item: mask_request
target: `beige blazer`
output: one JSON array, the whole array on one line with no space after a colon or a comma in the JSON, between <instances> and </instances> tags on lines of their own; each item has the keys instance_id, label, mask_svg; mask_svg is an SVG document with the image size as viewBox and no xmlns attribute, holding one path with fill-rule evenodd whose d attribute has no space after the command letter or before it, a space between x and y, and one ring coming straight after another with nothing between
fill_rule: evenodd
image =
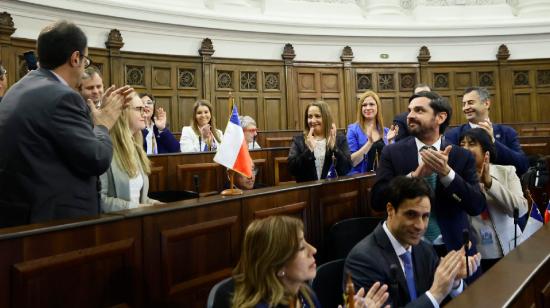
<instances>
[{"instance_id":1,"label":"beige blazer","mask_svg":"<svg viewBox=\"0 0 550 308\"><path fill-rule=\"evenodd\" d=\"M101 186L101 211L105 213L110 212L124 210L130 208L130 197L129 178L127 173L122 171L114 159L113 159L109 168L105 173L100 176ZM149 183L147 174L142 171L141 172L143 179L143 186L140 195L140 204L148 204L161 203L157 200L155 200L148 197L148 189Z\"/></svg>"}]
</instances>

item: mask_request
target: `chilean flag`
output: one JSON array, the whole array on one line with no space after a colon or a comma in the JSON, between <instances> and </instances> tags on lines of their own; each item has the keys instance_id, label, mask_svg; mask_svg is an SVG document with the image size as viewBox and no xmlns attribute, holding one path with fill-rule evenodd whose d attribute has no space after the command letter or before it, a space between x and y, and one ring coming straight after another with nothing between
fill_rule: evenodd
<instances>
[{"instance_id":1,"label":"chilean flag","mask_svg":"<svg viewBox=\"0 0 550 308\"><path fill-rule=\"evenodd\" d=\"M549 200L547 207L545 211L545 223L550 223L550 202Z\"/></svg>"},{"instance_id":2,"label":"chilean flag","mask_svg":"<svg viewBox=\"0 0 550 308\"><path fill-rule=\"evenodd\" d=\"M226 167L242 174L247 177L252 177L252 160L249 153L247 144L242 127L241 127L236 106L234 104L232 113L222 138L221 144L219 145L215 156L214 161Z\"/></svg>"},{"instance_id":3,"label":"chilean flag","mask_svg":"<svg viewBox=\"0 0 550 308\"><path fill-rule=\"evenodd\" d=\"M543 218L536 204L533 201L532 205L531 212L529 217L525 228L522 235L524 239L526 239L536 232L539 229L543 226L544 222Z\"/></svg>"}]
</instances>

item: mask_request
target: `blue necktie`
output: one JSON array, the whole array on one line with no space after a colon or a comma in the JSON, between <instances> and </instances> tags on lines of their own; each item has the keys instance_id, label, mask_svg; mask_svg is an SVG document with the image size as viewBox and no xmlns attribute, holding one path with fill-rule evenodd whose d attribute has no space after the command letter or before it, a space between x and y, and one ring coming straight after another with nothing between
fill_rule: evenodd
<instances>
[{"instance_id":1,"label":"blue necktie","mask_svg":"<svg viewBox=\"0 0 550 308\"><path fill-rule=\"evenodd\" d=\"M412 263L411 253L408 251L403 254L399 256L403 262L404 264L405 275L409 293L410 295L411 301L415 300L417 298L417 294L415 285L413 268Z\"/></svg>"}]
</instances>

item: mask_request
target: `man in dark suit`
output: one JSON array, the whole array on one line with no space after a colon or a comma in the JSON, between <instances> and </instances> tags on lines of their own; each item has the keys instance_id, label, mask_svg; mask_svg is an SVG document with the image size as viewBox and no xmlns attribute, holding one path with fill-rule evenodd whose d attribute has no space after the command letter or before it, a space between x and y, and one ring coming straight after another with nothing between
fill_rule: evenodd
<instances>
[{"instance_id":1,"label":"man in dark suit","mask_svg":"<svg viewBox=\"0 0 550 308\"><path fill-rule=\"evenodd\" d=\"M376 177L376 182L373 188L373 208L382 212L387 202L387 197L384 193L389 181L399 175L406 175L410 177L421 177L428 181L435 195L428 228L425 239L433 244L441 256L447 251L459 249L463 242L463 229L469 229L468 215L475 216L480 214L486 207L485 196L481 193L475 166L475 161L471 153L457 146L452 146L440 138L448 124L452 113L450 105L444 98L433 92L420 92L412 97L409 104L408 127L411 136L399 142L384 147Z\"/></svg>"},{"instance_id":2,"label":"man in dark suit","mask_svg":"<svg viewBox=\"0 0 550 308\"><path fill-rule=\"evenodd\" d=\"M421 240L423 235L427 228L431 206L430 198L431 189L423 179L398 176L389 183L390 198L386 206L387 214L387 220L379 225L373 232L358 243L347 256L344 269L344 273L350 273L356 289L363 288L368 289L378 281L389 286L389 303L394 307L437 307L448 295L455 296L461 293L464 286L461 280L467 276L466 263L463 249L450 252L440 261L431 245ZM480 253L469 258L470 273L475 272L480 263Z\"/></svg>"},{"instance_id":3,"label":"man in dark suit","mask_svg":"<svg viewBox=\"0 0 550 308\"><path fill-rule=\"evenodd\" d=\"M527 171L529 166L527 157L522 150L515 130L511 127L504 125L491 123L489 116L489 111L491 103L489 91L482 87L472 87L465 90L462 100L463 105L462 110L468 121L468 123L452 129L445 133L446 140L454 144L458 145L459 139L463 132L472 128L480 127L486 131L490 136L496 148L496 157L494 163L501 165L513 165L516 169L516 173L520 176Z\"/></svg>"},{"instance_id":4,"label":"man in dark suit","mask_svg":"<svg viewBox=\"0 0 550 308\"><path fill-rule=\"evenodd\" d=\"M0 179L0 226L9 226L46 221L54 219L95 215L99 214L98 176L108 169L112 157L112 146L108 131L116 121L125 105L125 98L128 88L122 88L112 93L102 110L91 109L76 91L85 67L90 65L85 34L74 24L62 21L48 26L41 31L37 40L37 51L41 68L32 71L9 89L0 105Z\"/></svg>"},{"instance_id":5,"label":"man in dark suit","mask_svg":"<svg viewBox=\"0 0 550 308\"><path fill-rule=\"evenodd\" d=\"M407 119L408 111L399 114L394 117L393 124L398 126L399 127L397 136L395 138L395 142L404 139L409 136L407 126ZM414 86L413 95L424 91L431 91L431 88L426 84L421 83Z\"/></svg>"}]
</instances>

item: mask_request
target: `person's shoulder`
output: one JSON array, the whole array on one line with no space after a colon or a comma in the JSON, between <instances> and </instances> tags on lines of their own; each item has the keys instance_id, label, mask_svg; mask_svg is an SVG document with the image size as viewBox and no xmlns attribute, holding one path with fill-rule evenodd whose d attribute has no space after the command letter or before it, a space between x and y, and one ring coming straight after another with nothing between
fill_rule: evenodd
<instances>
[{"instance_id":1,"label":"person's shoulder","mask_svg":"<svg viewBox=\"0 0 550 308\"><path fill-rule=\"evenodd\" d=\"M182 134L185 133L189 133L193 132L193 130L191 126L183 126L182 130Z\"/></svg>"},{"instance_id":2,"label":"person's shoulder","mask_svg":"<svg viewBox=\"0 0 550 308\"><path fill-rule=\"evenodd\" d=\"M514 174L516 173L516 169L515 166L511 165L506 165L490 164L491 175L493 175L494 172L496 176L498 174L504 174L506 173L510 174Z\"/></svg>"},{"instance_id":3,"label":"person's shoulder","mask_svg":"<svg viewBox=\"0 0 550 308\"><path fill-rule=\"evenodd\" d=\"M348 131L352 130L356 130L359 126L359 123L358 122L354 122L354 123L349 124L347 128Z\"/></svg>"},{"instance_id":4,"label":"person's shoulder","mask_svg":"<svg viewBox=\"0 0 550 308\"><path fill-rule=\"evenodd\" d=\"M370 234L366 236L357 243L350 251L348 255L348 258L357 258L364 259L369 257L374 255L372 253L368 254L365 252L370 251L372 252L372 250L376 245L375 246L374 232L371 232Z\"/></svg>"}]
</instances>

